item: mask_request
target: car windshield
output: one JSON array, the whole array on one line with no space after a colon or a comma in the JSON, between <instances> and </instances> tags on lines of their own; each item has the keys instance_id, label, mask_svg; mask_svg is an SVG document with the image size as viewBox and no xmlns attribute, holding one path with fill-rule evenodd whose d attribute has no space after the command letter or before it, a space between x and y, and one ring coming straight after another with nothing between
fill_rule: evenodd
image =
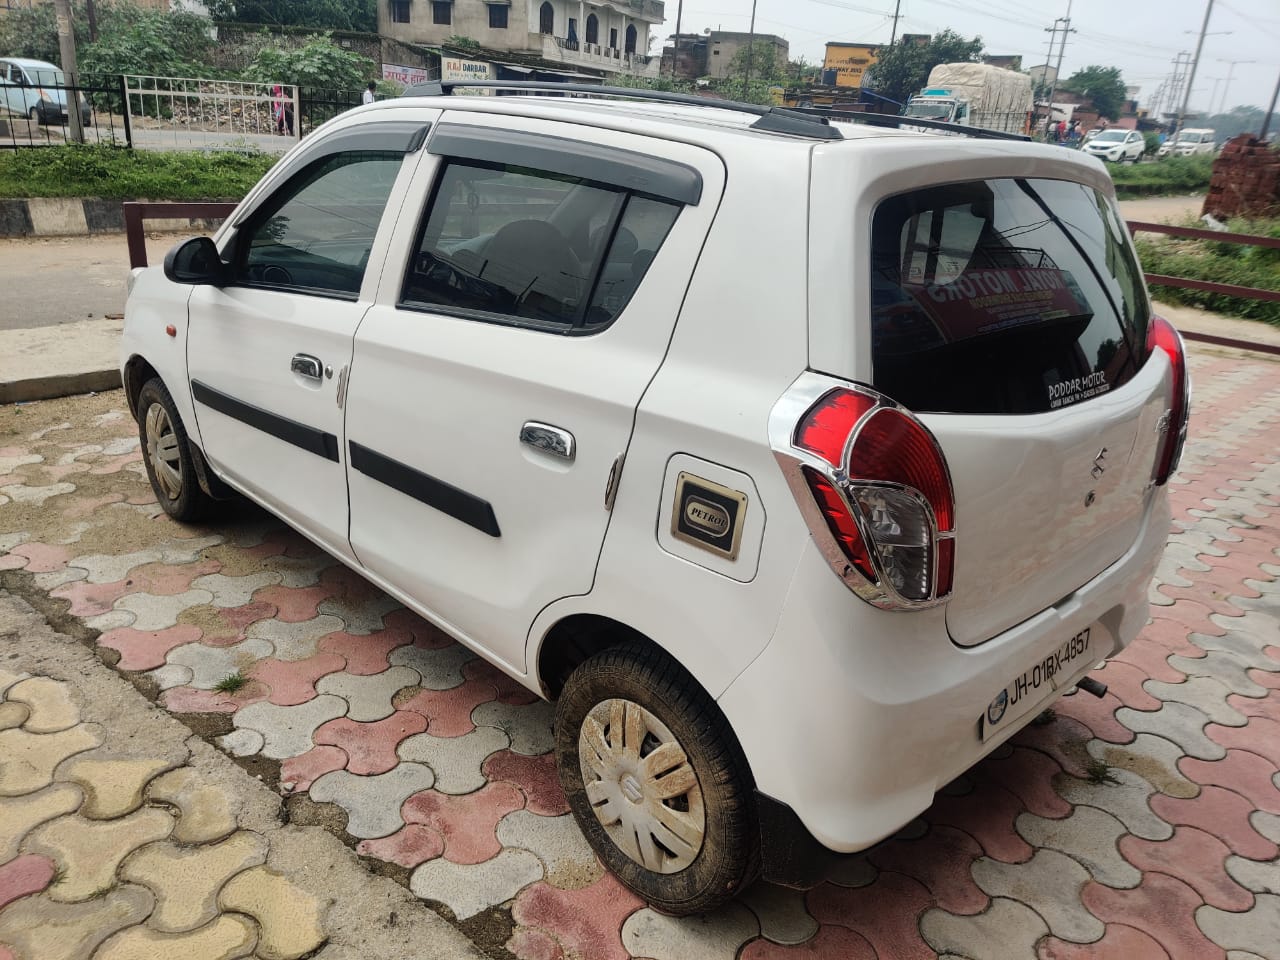
<instances>
[{"instance_id":1,"label":"car windshield","mask_svg":"<svg viewBox=\"0 0 1280 960\"><path fill-rule=\"evenodd\" d=\"M66 85L65 75L62 70L54 67L27 67L26 72L36 85Z\"/></svg>"},{"instance_id":2,"label":"car windshield","mask_svg":"<svg viewBox=\"0 0 1280 960\"><path fill-rule=\"evenodd\" d=\"M1174 141L1181 143L1200 143L1202 140L1202 135L1198 132L1182 132L1177 135Z\"/></svg>"},{"instance_id":3,"label":"car windshield","mask_svg":"<svg viewBox=\"0 0 1280 960\"><path fill-rule=\"evenodd\" d=\"M1125 140L1127 135L1126 131L1120 130L1108 130L1100 133L1096 136L1095 141L1102 142L1119 142Z\"/></svg>"},{"instance_id":4,"label":"car windshield","mask_svg":"<svg viewBox=\"0 0 1280 960\"><path fill-rule=\"evenodd\" d=\"M908 107L905 116L916 118L940 120L946 120L949 116L953 105L949 103L912 102Z\"/></svg>"}]
</instances>

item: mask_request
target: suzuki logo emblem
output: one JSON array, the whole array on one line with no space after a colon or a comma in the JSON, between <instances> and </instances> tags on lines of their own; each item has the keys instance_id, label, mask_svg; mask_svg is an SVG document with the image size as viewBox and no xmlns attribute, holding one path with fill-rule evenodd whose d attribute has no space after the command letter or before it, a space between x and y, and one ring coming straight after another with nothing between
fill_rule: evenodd
<instances>
[{"instance_id":1,"label":"suzuki logo emblem","mask_svg":"<svg viewBox=\"0 0 1280 960\"><path fill-rule=\"evenodd\" d=\"M1095 480L1099 479L1105 472L1106 468L1105 459L1108 449L1104 447L1094 458L1091 474Z\"/></svg>"}]
</instances>

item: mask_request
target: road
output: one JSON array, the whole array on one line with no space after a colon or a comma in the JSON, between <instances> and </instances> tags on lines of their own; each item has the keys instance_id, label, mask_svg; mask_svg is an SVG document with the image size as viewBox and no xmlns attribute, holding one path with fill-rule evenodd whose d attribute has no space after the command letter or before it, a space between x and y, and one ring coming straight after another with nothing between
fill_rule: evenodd
<instances>
[{"instance_id":1,"label":"road","mask_svg":"<svg viewBox=\"0 0 1280 960\"><path fill-rule=\"evenodd\" d=\"M805 893L760 884L714 915L679 921L650 911L601 869L567 811L552 761L551 711L522 688L262 512L240 504L198 528L174 524L156 505L142 470L137 434L117 392L0 408L0 585L85 644L81 661L100 673L107 663L153 703L134 706L194 732L192 757L211 745L275 791L267 810L289 826L262 835L273 847L293 836L295 852L272 861L308 890L328 876L326 869L299 870L310 844L295 828L320 824L355 851L373 874L394 880L493 958L894 960L950 956L997 960L1119 958L1280 959L1280 563L1280 364L1193 347L1188 361L1196 391L1187 449L1170 491L1174 528L1149 594L1152 619L1133 646L1093 675L1111 689L1102 700L1076 693L939 793L932 806L891 841L846 862L832 881ZM45 830L22 890L51 888L2 906L13 887L0 862L0 941L41 932L29 900L58 900L65 882L90 897L147 900L126 880L149 872L106 840L93 848L94 865L49 842ZM48 673L83 697L105 742L145 750L132 716L116 716L87 667L54 667L0 618L0 649L11 647L0 669ZM36 733L0 730L0 841L5 837L8 788L5 748L38 758ZM423 955L423 943L380 944L332 956L406 960ZM22 705L0 704L0 726L32 722ZM375 918L394 927L402 908L386 901ZM365 893L364 879L343 873L352 897ZM17 951L26 960L71 956L32 949ZM118 842L140 844L136 833L116 824ZM835 747L840 731L814 731Z\"/></svg>"}]
</instances>

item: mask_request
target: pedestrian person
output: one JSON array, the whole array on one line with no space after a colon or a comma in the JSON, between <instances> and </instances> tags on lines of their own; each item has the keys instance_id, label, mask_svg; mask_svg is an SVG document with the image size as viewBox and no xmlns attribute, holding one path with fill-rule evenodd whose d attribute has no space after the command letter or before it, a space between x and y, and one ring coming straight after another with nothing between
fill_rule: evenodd
<instances>
[{"instance_id":1,"label":"pedestrian person","mask_svg":"<svg viewBox=\"0 0 1280 960\"><path fill-rule=\"evenodd\" d=\"M278 134L293 136L293 105L291 91L286 92L287 88L277 83L272 89L274 115Z\"/></svg>"},{"instance_id":2,"label":"pedestrian person","mask_svg":"<svg viewBox=\"0 0 1280 960\"><path fill-rule=\"evenodd\" d=\"M376 81L372 80L368 82L366 89L362 95L362 103L366 105L374 103L376 99Z\"/></svg>"},{"instance_id":3,"label":"pedestrian person","mask_svg":"<svg viewBox=\"0 0 1280 960\"><path fill-rule=\"evenodd\" d=\"M1080 137L1079 120L1072 120L1068 133L1068 139L1069 143L1073 148L1078 147Z\"/></svg>"}]
</instances>

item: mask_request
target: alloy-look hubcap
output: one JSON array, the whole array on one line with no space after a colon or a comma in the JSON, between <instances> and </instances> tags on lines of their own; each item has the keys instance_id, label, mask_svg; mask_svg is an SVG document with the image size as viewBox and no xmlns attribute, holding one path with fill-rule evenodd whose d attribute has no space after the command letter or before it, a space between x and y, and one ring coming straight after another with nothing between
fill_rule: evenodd
<instances>
[{"instance_id":1,"label":"alloy-look hubcap","mask_svg":"<svg viewBox=\"0 0 1280 960\"><path fill-rule=\"evenodd\" d=\"M183 480L178 441L171 419L162 404L154 401L148 408L145 419L146 452L156 480L164 495L171 501L176 500L182 495Z\"/></svg>"},{"instance_id":2,"label":"alloy-look hubcap","mask_svg":"<svg viewBox=\"0 0 1280 960\"><path fill-rule=\"evenodd\" d=\"M586 793L595 815L616 847L634 861L654 873L671 874L687 868L699 854L704 841L706 822L703 795L696 775L683 748L668 728L652 713L628 699L610 699L597 704L582 721L579 739L580 766Z\"/></svg>"}]
</instances>

